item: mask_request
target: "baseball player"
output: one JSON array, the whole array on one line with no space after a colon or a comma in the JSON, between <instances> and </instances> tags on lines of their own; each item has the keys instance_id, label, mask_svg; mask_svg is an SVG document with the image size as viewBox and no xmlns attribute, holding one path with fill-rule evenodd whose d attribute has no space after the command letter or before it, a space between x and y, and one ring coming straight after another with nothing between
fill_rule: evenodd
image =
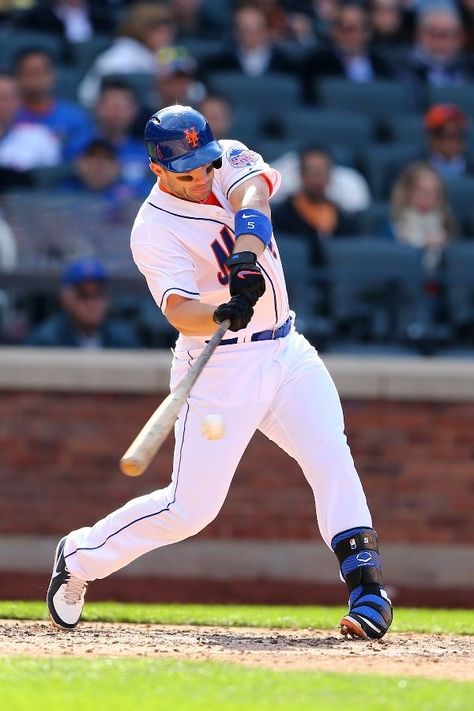
<instances>
[{"instance_id":1,"label":"baseball player","mask_svg":"<svg viewBox=\"0 0 474 711\"><path fill-rule=\"evenodd\" d=\"M70 532L57 546L47 602L52 621L61 628L73 629L80 619L88 583L117 571L144 553L195 535L216 517L226 497L237 464L257 428L298 462L314 493L317 519L322 538L337 556L342 577L350 591L349 610L340 622L343 635L381 639L392 622L392 606L384 589L377 540L367 503L345 436L342 409L334 383L314 348L295 328L276 240L272 232L269 200L279 187L280 175L257 154L236 140L216 141L204 116L189 106L170 106L155 113L146 124L145 142L156 183L140 209L132 229L131 246L134 259L160 309L179 333L171 369L171 390L177 386L221 321L230 319L231 326L201 374L175 424L175 447L171 483L165 488L132 500L94 525ZM201 421L211 412L225 419L227 436L214 442L203 438Z\"/></svg>"}]
</instances>

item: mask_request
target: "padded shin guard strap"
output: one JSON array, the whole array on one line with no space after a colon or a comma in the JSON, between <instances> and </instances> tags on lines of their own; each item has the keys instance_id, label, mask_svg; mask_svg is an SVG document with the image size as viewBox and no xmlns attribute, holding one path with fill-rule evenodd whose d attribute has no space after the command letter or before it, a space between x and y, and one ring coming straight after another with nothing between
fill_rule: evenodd
<instances>
[{"instance_id":1,"label":"padded shin guard strap","mask_svg":"<svg viewBox=\"0 0 474 711\"><path fill-rule=\"evenodd\" d=\"M376 584L382 586L383 584L380 559L378 551L378 540L376 532L369 528L365 529L361 528L347 531L337 535L332 542L333 549L339 561L342 574L350 592L359 585Z\"/></svg>"}]
</instances>

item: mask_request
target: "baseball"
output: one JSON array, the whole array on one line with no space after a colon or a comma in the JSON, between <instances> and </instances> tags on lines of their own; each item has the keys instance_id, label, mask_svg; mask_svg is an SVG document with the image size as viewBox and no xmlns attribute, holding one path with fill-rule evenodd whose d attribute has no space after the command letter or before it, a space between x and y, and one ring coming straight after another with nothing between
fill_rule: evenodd
<instances>
[{"instance_id":1,"label":"baseball","mask_svg":"<svg viewBox=\"0 0 474 711\"><path fill-rule=\"evenodd\" d=\"M209 414L203 419L201 427L204 437L209 440L215 440L220 439L224 436L225 432L225 423L223 419L220 415L214 414Z\"/></svg>"}]
</instances>

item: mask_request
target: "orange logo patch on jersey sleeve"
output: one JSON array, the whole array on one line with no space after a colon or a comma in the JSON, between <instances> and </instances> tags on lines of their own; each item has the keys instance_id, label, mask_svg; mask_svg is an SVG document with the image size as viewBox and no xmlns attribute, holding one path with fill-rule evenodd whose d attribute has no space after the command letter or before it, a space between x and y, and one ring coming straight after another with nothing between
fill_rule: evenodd
<instances>
[{"instance_id":1,"label":"orange logo patch on jersey sleeve","mask_svg":"<svg viewBox=\"0 0 474 711\"><path fill-rule=\"evenodd\" d=\"M199 144L199 134L196 129L196 128L193 127L192 129L186 129L184 133L185 133L185 138L187 142L192 148L196 148Z\"/></svg>"}]
</instances>

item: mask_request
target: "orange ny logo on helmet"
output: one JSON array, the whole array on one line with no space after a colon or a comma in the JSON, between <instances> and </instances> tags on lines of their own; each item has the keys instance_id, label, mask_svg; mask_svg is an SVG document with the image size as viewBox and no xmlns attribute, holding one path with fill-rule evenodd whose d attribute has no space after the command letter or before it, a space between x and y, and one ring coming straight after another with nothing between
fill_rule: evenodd
<instances>
[{"instance_id":1,"label":"orange ny logo on helmet","mask_svg":"<svg viewBox=\"0 0 474 711\"><path fill-rule=\"evenodd\" d=\"M184 134L185 134L185 138L187 142L192 148L196 148L198 146L199 142L199 134L194 126L193 128L189 129L185 129Z\"/></svg>"}]
</instances>

